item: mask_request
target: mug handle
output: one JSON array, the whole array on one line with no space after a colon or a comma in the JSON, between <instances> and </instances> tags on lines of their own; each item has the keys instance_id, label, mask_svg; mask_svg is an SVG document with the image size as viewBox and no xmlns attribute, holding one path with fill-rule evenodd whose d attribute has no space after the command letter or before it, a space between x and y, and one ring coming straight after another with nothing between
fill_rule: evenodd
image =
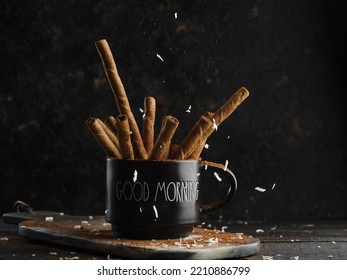
<instances>
[{"instance_id":1,"label":"mug handle","mask_svg":"<svg viewBox=\"0 0 347 280\"><path fill-rule=\"evenodd\" d=\"M222 176L227 178L227 189L226 193L223 197L216 201L207 204L201 205L200 206L200 213L203 214L213 211L218 209L230 200L234 195L237 189L237 180L235 176L230 169L227 168L222 164L207 161L203 161L200 163L204 166L207 166L208 168L203 169L204 172L209 170L212 171L222 171L225 176Z\"/></svg>"}]
</instances>

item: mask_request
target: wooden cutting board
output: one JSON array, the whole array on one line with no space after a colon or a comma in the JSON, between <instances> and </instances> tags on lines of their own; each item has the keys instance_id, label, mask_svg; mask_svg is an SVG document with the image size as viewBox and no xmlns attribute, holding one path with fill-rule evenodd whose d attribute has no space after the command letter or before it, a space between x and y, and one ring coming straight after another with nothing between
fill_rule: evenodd
<instances>
[{"instance_id":1,"label":"wooden cutting board","mask_svg":"<svg viewBox=\"0 0 347 280\"><path fill-rule=\"evenodd\" d=\"M23 221L19 223L19 234L25 237L53 243L110 255L113 258L136 259L219 259L242 258L256 254L260 249L260 241L256 238L239 233L224 232L219 230L207 229L196 227L190 236L183 238L159 240L139 240L119 238L112 233L111 225L105 221L104 216L56 216L56 217L45 219L35 219Z\"/></svg>"}]
</instances>

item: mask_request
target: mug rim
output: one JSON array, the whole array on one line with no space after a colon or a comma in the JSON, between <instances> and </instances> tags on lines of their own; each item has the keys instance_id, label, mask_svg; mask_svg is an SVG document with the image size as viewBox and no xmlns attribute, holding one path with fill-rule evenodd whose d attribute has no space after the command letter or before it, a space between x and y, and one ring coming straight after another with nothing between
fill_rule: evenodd
<instances>
[{"instance_id":1,"label":"mug rim","mask_svg":"<svg viewBox=\"0 0 347 280\"><path fill-rule=\"evenodd\" d=\"M202 158L196 159L179 160L173 159L160 160L148 159L119 159L112 157L107 156L106 159L108 161L128 162L136 162L140 163L145 162L166 163L189 163L202 162Z\"/></svg>"}]
</instances>

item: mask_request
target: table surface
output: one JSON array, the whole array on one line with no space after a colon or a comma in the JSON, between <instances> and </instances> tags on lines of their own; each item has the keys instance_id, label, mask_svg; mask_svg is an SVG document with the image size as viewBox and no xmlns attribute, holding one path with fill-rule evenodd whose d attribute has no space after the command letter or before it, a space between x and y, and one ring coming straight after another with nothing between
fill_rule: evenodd
<instances>
[{"instance_id":1,"label":"table surface","mask_svg":"<svg viewBox=\"0 0 347 280\"><path fill-rule=\"evenodd\" d=\"M347 260L347 220L325 220L303 221L298 220L264 221L233 221L227 222L223 220L204 222L201 226L208 228L225 229L223 230L238 233L243 233L257 238L261 241L260 251L255 255L245 258L252 260L297 260ZM119 257L78 249L26 238L18 234L18 225L6 223L0 218L0 259L15 260L31 259L36 260L55 259L81 259L79 260L94 259L100 260L107 259L117 259Z\"/></svg>"}]
</instances>

